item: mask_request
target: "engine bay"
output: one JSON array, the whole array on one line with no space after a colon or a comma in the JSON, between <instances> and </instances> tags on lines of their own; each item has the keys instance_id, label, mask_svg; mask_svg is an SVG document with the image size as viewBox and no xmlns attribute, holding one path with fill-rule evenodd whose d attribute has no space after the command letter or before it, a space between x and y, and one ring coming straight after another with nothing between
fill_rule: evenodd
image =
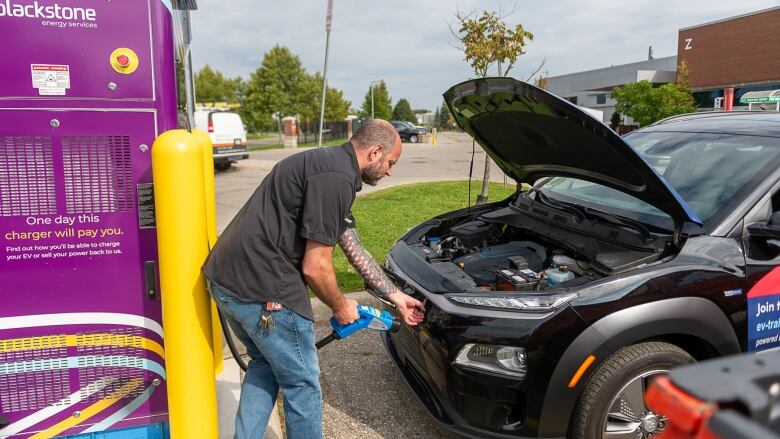
<instances>
[{"instance_id":1,"label":"engine bay","mask_svg":"<svg viewBox=\"0 0 780 439\"><path fill-rule=\"evenodd\" d=\"M660 261L675 251L668 236L659 235L640 241L633 232L599 223L565 224L542 217L535 217L514 206L508 206L477 214L438 219L423 224L403 239L409 248L420 256L441 276L461 291L512 291L531 292L573 287Z\"/></svg>"},{"instance_id":2,"label":"engine bay","mask_svg":"<svg viewBox=\"0 0 780 439\"><path fill-rule=\"evenodd\" d=\"M587 260L551 241L536 237L532 240L517 228L508 224L498 224L476 219L459 223L449 228L443 226L430 229L415 242L409 244L417 247L425 256L426 261L440 274L465 291L540 291L553 287L567 287L589 282L601 277Z\"/></svg>"}]
</instances>

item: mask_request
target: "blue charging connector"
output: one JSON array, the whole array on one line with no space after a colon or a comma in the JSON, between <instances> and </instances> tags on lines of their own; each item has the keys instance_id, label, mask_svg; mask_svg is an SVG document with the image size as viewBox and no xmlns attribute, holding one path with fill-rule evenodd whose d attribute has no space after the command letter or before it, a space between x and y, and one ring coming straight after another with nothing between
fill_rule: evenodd
<instances>
[{"instance_id":1,"label":"blue charging connector","mask_svg":"<svg viewBox=\"0 0 780 439\"><path fill-rule=\"evenodd\" d=\"M350 324L340 325L333 316L330 321L333 330L331 334L316 343L316 348L319 349L334 340L338 340L343 339L360 330L366 329L395 332L400 328L400 321L387 311L381 311L368 305L358 305L357 309L359 316L358 320Z\"/></svg>"}]
</instances>

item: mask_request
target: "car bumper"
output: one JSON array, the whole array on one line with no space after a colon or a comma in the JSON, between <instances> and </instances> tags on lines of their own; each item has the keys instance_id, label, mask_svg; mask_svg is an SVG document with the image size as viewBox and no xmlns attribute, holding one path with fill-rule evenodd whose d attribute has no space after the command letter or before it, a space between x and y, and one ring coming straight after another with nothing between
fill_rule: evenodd
<instances>
[{"instance_id":1,"label":"car bumper","mask_svg":"<svg viewBox=\"0 0 780 439\"><path fill-rule=\"evenodd\" d=\"M425 368L412 359L402 360L394 342L391 336L386 333L382 333L381 337L388 352L412 391L426 408L440 427L460 437L473 438L487 438L518 439L537 437L534 435L530 436L524 435L519 431L509 432L503 432L492 431L472 426L461 415L458 410L447 397L429 384L431 380L427 373ZM484 409L491 410L508 411L505 405L487 404L491 401L481 400Z\"/></svg>"},{"instance_id":2,"label":"car bumper","mask_svg":"<svg viewBox=\"0 0 780 439\"><path fill-rule=\"evenodd\" d=\"M398 333L383 333L382 338L388 352L409 386L428 411L443 428L462 436L473 438L525 438L538 437L537 422L548 380L538 369L550 369L544 361L529 362L528 373L523 377L515 377L453 364L453 360L465 343L478 341L511 346L525 346L532 329L547 320L499 319L476 318L448 313L429 303L426 312L426 321L414 328L403 326Z\"/></svg>"},{"instance_id":3,"label":"car bumper","mask_svg":"<svg viewBox=\"0 0 780 439\"><path fill-rule=\"evenodd\" d=\"M245 152L233 152L217 153L213 155L214 163L234 162L240 160L249 159L249 153Z\"/></svg>"}]
</instances>

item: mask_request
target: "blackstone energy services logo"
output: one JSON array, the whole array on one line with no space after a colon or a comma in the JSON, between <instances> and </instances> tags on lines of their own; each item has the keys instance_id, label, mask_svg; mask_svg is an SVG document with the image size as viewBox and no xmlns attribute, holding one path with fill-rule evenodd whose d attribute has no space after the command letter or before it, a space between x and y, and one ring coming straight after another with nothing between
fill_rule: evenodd
<instances>
[{"instance_id":1,"label":"blackstone energy services logo","mask_svg":"<svg viewBox=\"0 0 780 439\"><path fill-rule=\"evenodd\" d=\"M25 3L13 2L10 0L0 0L0 18L5 17L11 17L41 19L41 24L45 26L50 26L63 28L68 27L97 28L96 17L96 10L92 8L62 6L57 3L48 5L40 4L37 0L30 3Z\"/></svg>"}]
</instances>

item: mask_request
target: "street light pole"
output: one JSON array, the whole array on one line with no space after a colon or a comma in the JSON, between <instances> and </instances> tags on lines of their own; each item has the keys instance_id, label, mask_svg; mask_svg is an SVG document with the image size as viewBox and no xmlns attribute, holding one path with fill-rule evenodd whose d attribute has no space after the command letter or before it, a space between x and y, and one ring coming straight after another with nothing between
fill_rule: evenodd
<instances>
[{"instance_id":1,"label":"street light pole","mask_svg":"<svg viewBox=\"0 0 780 439\"><path fill-rule=\"evenodd\" d=\"M328 0L326 20L326 47L323 74L323 80L321 102L318 142L318 147L322 147L322 142L324 119L325 104L327 83L327 68L328 64L329 42L332 22L333 4L334 0Z\"/></svg>"}]
</instances>

